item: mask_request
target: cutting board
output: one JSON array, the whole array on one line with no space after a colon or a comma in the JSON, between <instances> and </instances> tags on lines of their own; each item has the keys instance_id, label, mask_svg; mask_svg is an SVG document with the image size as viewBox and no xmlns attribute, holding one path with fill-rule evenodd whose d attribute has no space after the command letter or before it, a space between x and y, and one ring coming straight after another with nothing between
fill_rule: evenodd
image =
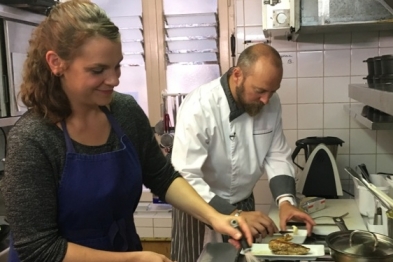
<instances>
[{"instance_id":1,"label":"cutting board","mask_svg":"<svg viewBox=\"0 0 393 262\"><path fill-rule=\"evenodd\" d=\"M325 209L316 212L311 214L310 213L311 217L324 216L322 215L335 216L340 216L348 212L349 214L343 218L348 229L351 230L359 229L360 230L367 230L365 223L359 211L355 200L351 199L327 199ZM339 231L339 228L336 226L315 226L313 230L315 234L323 235L327 235L333 232ZM274 202L270 208L269 212L269 216L279 227L279 213L278 208ZM334 224L333 218L319 218L314 220L317 223L330 223Z\"/></svg>"}]
</instances>

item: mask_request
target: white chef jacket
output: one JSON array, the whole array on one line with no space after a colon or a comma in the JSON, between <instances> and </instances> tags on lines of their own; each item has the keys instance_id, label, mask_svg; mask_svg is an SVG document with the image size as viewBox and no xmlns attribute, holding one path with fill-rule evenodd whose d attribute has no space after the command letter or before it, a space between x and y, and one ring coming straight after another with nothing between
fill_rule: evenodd
<instances>
[{"instance_id":1,"label":"white chef jacket","mask_svg":"<svg viewBox=\"0 0 393 262\"><path fill-rule=\"evenodd\" d=\"M269 180L274 177L280 175L294 177L294 169L290 161L291 150L287 143L283 134L281 116L281 107L278 95L274 94L258 115L251 117L247 113L243 113L230 121L230 106L219 78L209 83L201 86L187 95L178 112L172 155L172 162L174 166L202 197L205 201L209 202L216 195L226 200L232 204L240 201L250 196L255 185L262 175L266 171Z\"/></svg>"}]
</instances>

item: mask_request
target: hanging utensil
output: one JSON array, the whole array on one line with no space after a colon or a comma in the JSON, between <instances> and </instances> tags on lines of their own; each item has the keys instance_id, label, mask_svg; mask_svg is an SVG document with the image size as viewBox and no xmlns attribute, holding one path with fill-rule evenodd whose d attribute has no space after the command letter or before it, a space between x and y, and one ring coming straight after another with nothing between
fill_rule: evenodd
<instances>
[{"instance_id":1,"label":"hanging utensil","mask_svg":"<svg viewBox=\"0 0 393 262\"><path fill-rule=\"evenodd\" d=\"M349 167L345 167L344 170L348 173L354 178L361 183L366 186L367 189L380 201L383 206L389 210L393 210L393 199L389 197L389 196L374 185L370 183L369 183L361 176L351 168Z\"/></svg>"},{"instance_id":2,"label":"hanging utensil","mask_svg":"<svg viewBox=\"0 0 393 262\"><path fill-rule=\"evenodd\" d=\"M173 123L173 127L177 126L176 125L176 121L177 107L177 95L174 95L170 98L172 98L172 111Z\"/></svg>"},{"instance_id":3,"label":"hanging utensil","mask_svg":"<svg viewBox=\"0 0 393 262\"><path fill-rule=\"evenodd\" d=\"M232 65L233 67L236 66L236 39L234 33L233 33L230 38L231 48Z\"/></svg>"},{"instance_id":4,"label":"hanging utensil","mask_svg":"<svg viewBox=\"0 0 393 262\"><path fill-rule=\"evenodd\" d=\"M365 164L361 163L363 164L358 165L358 167L360 170L363 176L367 182L372 183L370 177L370 175Z\"/></svg>"}]
</instances>

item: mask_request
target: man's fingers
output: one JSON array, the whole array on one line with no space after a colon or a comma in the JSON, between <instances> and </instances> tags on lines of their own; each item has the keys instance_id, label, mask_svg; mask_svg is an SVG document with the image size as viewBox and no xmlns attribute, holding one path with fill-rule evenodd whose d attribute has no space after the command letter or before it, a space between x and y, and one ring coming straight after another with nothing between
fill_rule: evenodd
<instances>
[{"instance_id":1,"label":"man's fingers","mask_svg":"<svg viewBox=\"0 0 393 262\"><path fill-rule=\"evenodd\" d=\"M276 232L278 231L277 227L273 221L273 220L268 217L264 215L259 219L259 221L263 226L265 229L267 234L272 235Z\"/></svg>"}]
</instances>

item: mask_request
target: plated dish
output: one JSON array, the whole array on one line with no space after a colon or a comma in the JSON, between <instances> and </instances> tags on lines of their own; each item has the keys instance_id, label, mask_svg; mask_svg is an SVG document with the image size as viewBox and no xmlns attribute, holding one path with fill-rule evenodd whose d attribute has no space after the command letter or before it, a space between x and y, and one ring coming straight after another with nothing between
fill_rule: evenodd
<instances>
[{"instance_id":1,"label":"plated dish","mask_svg":"<svg viewBox=\"0 0 393 262\"><path fill-rule=\"evenodd\" d=\"M263 259L268 259L269 261L280 260L296 260L311 261L317 259L317 258L325 255L325 252L324 245L304 245L304 247L306 247L310 249L308 253L305 255L274 255L270 249L268 244L253 244L251 253L258 258ZM240 254L244 254L243 249Z\"/></svg>"},{"instance_id":2,"label":"plated dish","mask_svg":"<svg viewBox=\"0 0 393 262\"><path fill-rule=\"evenodd\" d=\"M292 236L292 238L291 242L293 243L300 244L304 243L307 237L307 230L297 229L297 233L295 230L295 233L288 233L288 235ZM282 237L283 235L279 233L275 234L271 235L273 236L266 236L266 237L262 239L260 243L267 244L272 240L278 238Z\"/></svg>"}]
</instances>

